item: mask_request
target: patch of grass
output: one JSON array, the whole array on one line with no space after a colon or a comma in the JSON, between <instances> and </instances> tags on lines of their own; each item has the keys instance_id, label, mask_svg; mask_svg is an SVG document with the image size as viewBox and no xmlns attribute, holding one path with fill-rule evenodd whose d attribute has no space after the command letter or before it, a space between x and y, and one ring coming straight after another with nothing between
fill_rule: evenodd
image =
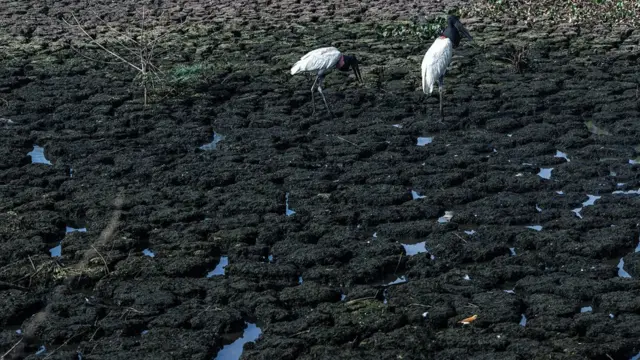
<instances>
[{"instance_id":1,"label":"patch of grass","mask_svg":"<svg viewBox=\"0 0 640 360\"><path fill-rule=\"evenodd\" d=\"M560 1L550 0L475 0L470 7L465 10L465 16L488 18L498 21L502 21L506 19L524 22L529 25L544 21L546 23L568 23L584 25L626 25L634 27L640 23L640 1L630 0L564 0Z\"/></svg>"},{"instance_id":2,"label":"patch of grass","mask_svg":"<svg viewBox=\"0 0 640 360\"><path fill-rule=\"evenodd\" d=\"M170 81L174 84L188 85L191 84L208 80L210 78L214 68L210 65L201 63L196 64L184 65L179 65L173 68L170 73Z\"/></svg>"},{"instance_id":3,"label":"patch of grass","mask_svg":"<svg viewBox=\"0 0 640 360\"><path fill-rule=\"evenodd\" d=\"M432 40L436 36L442 32L446 26L446 17L439 17L428 21L421 21L417 20L411 21L402 21L377 25L375 31L379 39L383 39L392 38L401 41L413 40L422 41Z\"/></svg>"}]
</instances>

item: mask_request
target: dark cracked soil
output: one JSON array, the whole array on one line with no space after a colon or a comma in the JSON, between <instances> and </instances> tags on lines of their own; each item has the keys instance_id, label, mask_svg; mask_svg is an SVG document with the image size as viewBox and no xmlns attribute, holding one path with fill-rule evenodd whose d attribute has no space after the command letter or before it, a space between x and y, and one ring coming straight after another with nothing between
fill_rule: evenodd
<instances>
[{"instance_id":1,"label":"dark cracked soil","mask_svg":"<svg viewBox=\"0 0 640 360\"><path fill-rule=\"evenodd\" d=\"M0 9L4 40L0 48L0 349L7 359L211 359L240 334L248 321L262 329L260 339L245 346L243 359L629 359L640 351L640 264L637 193L640 183L636 160L639 147L638 63L640 31L588 29L563 26L538 30L463 18L476 42L462 42L446 75L445 122L437 123L437 95L426 97L420 90L420 62L431 41L379 36L374 24L445 10L439 2L426 7L407 2L242 2L209 4L187 0L147 4L153 15L162 7L174 11L168 30L180 21L203 20L159 42L158 66L171 73L177 66L207 65L193 78L152 95L146 108L132 79L136 73L54 20L73 10L91 33L106 41L111 30L94 18L98 16L116 26L136 21L142 2L57 2L46 6L34 1L14 2ZM339 118L331 121L322 107L311 115L310 77L289 75L289 67L308 50L330 44L360 57L366 85L357 86L352 75L332 73L325 81L327 96ZM520 44L529 44L528 64L520 74L503 57ZM43 147L50 165L30 163L34 143ZM224 275L207 277L223 256L229 257ZM215 132L224 137L214 150L200 150ZM51 257L49 250L61 242L61 257ZM550 180L537 175L541 168L552 168ZM417 146L417 137L432 137L430 145ZM474 314L478 318L467 326L458 322ZM65 234L66 226L88 229ZM437 221L451 211L449 222ZM417 244L407 252L402 244Z\"/></svg>"}]
</instances>

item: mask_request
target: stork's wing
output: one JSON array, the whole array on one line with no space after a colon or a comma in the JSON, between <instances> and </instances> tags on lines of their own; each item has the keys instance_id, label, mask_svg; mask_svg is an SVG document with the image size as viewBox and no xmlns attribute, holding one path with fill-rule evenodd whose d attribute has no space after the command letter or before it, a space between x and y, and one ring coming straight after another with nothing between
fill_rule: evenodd
<instances>
[{"instance_id":1,"label":"stork's wing","mask_svg":"<svg viewBox=\"0 0 640 360\"><path fill-rule=\"evenodd\" d=\"M437 38L426 53L421 66L422 74L422 87L425 94L433 92L433 86L438 79L444 75L452 57L452 42L447 38Z\"/></svg>"},{"instance_id":2,"label":"stork's wing","mask_svg":"<svg viewBox=\"0 0 640 360\"><path fill-rule=\"evenodd\" d=\"M299 72L316 71L330 68L336 65L342 55L336 47L326 47L322 48L316 49L304 55L291 69L291 74L293 75Z\"/></svg>"}]
</instances>

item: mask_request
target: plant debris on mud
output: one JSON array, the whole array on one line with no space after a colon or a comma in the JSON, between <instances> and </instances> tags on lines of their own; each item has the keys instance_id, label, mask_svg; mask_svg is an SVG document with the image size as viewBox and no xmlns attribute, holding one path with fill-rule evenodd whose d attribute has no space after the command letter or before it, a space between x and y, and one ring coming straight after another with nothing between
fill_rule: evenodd
<instances>
[{"instance_id":1,"label":"plant debris on mud","mask_svg":"<svg viewBox=\"0 0 640 360\"><path fill-rule=\"evenodd\" d=\"M498 24L490 16L471 18L474 1L416 4L407 1L203 2L180 0L112 3L104 1L16 2L0 11L7 32L0 34L0 355L7 359L212 359L239 350L243 359L628 359L640 352L640 231L638 227L640 127L638 52L640 32L613 25L605 36L572 23L569 27L540 17L536 27L523 25L523 12ZM449 12L456 12L475 39L457 47L445 78L444 122L438 122L438 95L426 96L420 87L421 60ZM309 50L329 45L359 57L365 85L358 85L352 74L333 72L326 77L324 91L338 118L333 120L320 110L312 116L311 77L289 75L291 65ZM86 32L105 48L135 57L142 53L126 49L139 38L126 31L145 6L157 54L138 61L153 65L162 85L151 89L146 100L136 80L139 72L61 21L73 13Z\"/></svg>"}]
</instances>

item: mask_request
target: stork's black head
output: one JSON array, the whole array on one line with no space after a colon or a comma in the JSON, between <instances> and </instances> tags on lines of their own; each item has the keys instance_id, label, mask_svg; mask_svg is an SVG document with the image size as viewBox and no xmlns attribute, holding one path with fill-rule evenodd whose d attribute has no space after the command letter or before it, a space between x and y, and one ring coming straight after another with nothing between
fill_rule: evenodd
<instances>
[{"instance_id":1,"label":"stork's black head","mask_svg":"<svg viewBox=\"0 0 640 360\"><path fill-rule=\"evenodd\" d=\"M352 68L357 81L363 84L363 80L359 69L359 63L355 56L353 56L343 55L343 60L344 64L340 67L337 69L344 72L350 70L348 69Z\"/></svg>"},{"instance_id":2,"label":"stork's black head","mask_svg":"<svg viewBox=\"0 0 640 360\"><path fill-rule=\"evenodd\" d=\"M442 35L448 38L453 42L453 46L456 47L459 45L461 38L460 34L466 37L470 40L474 40L456 16L450 15L447 20L448 26L444 31Z\"/></svg>"}]
</instances>

